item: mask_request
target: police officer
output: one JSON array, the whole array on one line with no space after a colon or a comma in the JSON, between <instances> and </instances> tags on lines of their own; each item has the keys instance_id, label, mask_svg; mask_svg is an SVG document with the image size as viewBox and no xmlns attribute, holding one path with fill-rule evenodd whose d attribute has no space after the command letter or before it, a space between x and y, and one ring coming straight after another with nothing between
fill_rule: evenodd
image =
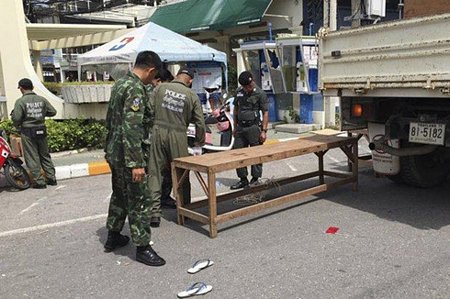
<instances>
[{"instance_id":1,"label":"police officer","mask_svg":"<svg viewBox=\"0 0 450 299\"><path fill-rule=\"evenodd\" d=\"M205 126L203 112L199 98L190 88L194 75L189 69L181 68L173 82L158 85L150 97L150 104L154 117L152 133L152 142L150 158L150 173L152 198L154 205L152 211L151 226L158 227L160 223L161 211L161 189L162 177L165 172L170 171L170 163L176 158L188 156L188 147L186 134L189 123L194 123L196 130L195 146L202 146L205 141ZM190 203L190 184L187 178L182 186L184 203Z\"/></svg>"},{"instance_id":2,"label":"police officer","mask_svg":"<svg viewBox=\"0 0 450 299\"><path fill-rule=\"evenodd\" d=\"M163 172L162 182L161 197L161 207L169 208L172 209L176 209L176 201L170 196L172 189L172 185L171 168L165 168ZM152 85L155 87L162 83L166 83L171 82L174 78L169 70L162 68L158 74L152 82Z\"/></svg>"},{"instance_id":3,"label":"police officer","mask_svg":"<svg viewBox=\"0 0 450 299\"><path fill-rule=\"evenodd\" d=\"M124 77L116 81L112 89L106 120L106 126L108 131L105 150L106 154L106 159L110 166L112 173L112 192L106 226L108 230L108 236L104 247L106 252L110 252L129 243L129 237L120 234L127 216L129 222L132 241L136 246L136 261L152 266L161 266L165 264L165 260L158 256L149 244L151 240L150 217L151 201L146 171L148 155L148 129L150 118L150 112L148 108L148 96L145 85L150 83L162 65L160 58L157 54L151 51L143 51L138 54L133 69Z\"/></svg>"},{"instance_id":4,"label":"police officer","mask_svg":"<svg viewBox=\"0 0 450 299\"><path fill-rule=\"evenodd\" d=\"M44 122L46 116L56 116L56 109L44 98L33 93L33 84L31 80L27 78L23 78L18 82L18 86L23 96L17 100L11 115L14 126L20 130L21 134L21 140L24 152L24 156L26 164L32 175L34 181L32 188L42 189L47 187L47 185L57 185L55 174L55 169L48 150L47 135L46 127ZM41 167L45 174L45 179L41 172Z\"/></svg>"},{"instance_id":5,"label":"police officer","mask_svg":"<svg viewBox=\"0 0 450 299\"><path fill-rule=\"evenodd\" d=\"M234 102L234 118L235 130L233 133L235 137L234 149L256 146L265 143L268 124L268 100L264 91L256 85L250 72L244 71L239 76L238 80L241 86L237 90ZM232 190L243 188L249 185L249 182L247 178L248 172L246 167L237 169L237 176L241 179L237 183L231 186ZM255 184L262 175L262 164L251 165L251 173L252 177L250 184ZM260 112L262 112L262 121L261 123Z\"/></svg>"}]
</instances>

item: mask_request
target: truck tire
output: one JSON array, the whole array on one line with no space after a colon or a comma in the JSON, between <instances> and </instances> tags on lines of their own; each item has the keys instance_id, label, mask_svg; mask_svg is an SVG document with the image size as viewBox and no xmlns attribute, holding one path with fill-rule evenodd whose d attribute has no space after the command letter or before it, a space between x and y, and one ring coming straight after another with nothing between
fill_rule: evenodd
<instances>
[{"instance_id":1,"label":"truck tire","mask_svg":"<svg viewBox=\"0 0 450 299\"><path fill-rule=\"evenodd\" d=\"M429 154L423 155L401 157L400 162L401 169L400 172L402 181L406 184L417 187L424 188L432 187L443 183L446 179L450 171L450 164L448 160L446 161L441 158L446 155L444 155L442 150L437 150Z\"/></svg>"}]
</instances>

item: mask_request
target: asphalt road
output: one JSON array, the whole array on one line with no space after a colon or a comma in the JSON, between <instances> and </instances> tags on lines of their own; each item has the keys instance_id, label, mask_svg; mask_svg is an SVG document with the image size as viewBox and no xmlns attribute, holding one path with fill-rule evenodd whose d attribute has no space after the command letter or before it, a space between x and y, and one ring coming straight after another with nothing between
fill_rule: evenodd
<instances>
[{"instance_id":1,"label":"asphalt road","mask_svg":"<svg viewBox=\"0 0 450 299\"><path fill-rule=\"evenodd\" d=\"M161 227L152 231L155 250L168 261L164 267L155 268L134 262L135 248L129 245L113 253L103 253L106 231L104 227L111 187L109 175L60 181L59 185L45 190L28 190L16 193L6 189L0 191L0 298L173 298L193 282L202 281L213 286L213 290L203 298L450 298L450 184L427 190L411 188L394 184L388 180L374 177L369 167L361 164L359 192L352 192L350 185L309 197L306 202L296 202L237 219L219 226L219 236L215 239L209 239L206 227L188 219L186 227L177 225L174 210L166 211ZM265 164L264 173L266 180L315 169L315 155L301 157ZM340 152L333 150L326 154L326 167L345 170L345 159ZM216 264L193 275L186 272L195 260L209 257ZM224 191L236 180L234 172L224 172L218 176L218 189ZM311 182L291 185L263 196L268 197L310 184ZM199 185L193 185L194 197L201 195ZM336 234L324 233L331 226L339 228ZM224 209L244 202L236 200L225 205Z\"/></svg>"}]
</instances>

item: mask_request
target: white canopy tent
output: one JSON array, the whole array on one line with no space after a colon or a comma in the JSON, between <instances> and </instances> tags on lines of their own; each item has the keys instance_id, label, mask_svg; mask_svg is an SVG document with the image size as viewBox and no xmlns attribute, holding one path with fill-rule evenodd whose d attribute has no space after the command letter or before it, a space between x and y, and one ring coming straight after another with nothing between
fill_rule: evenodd
<instances>
[{"instance_id":1,"label":"white canopy tent","mask_svg":"<svg viewBox=\"0 0 450 299\"><path fill-rule=\"evenodd\" d=\"M191 62L216 62L224 65L224 72L226 77L227 58L225 53L216 50L151 22L97 48L78 56L78 70L80 75L82 68L85 70L107 71L113 76L131 68L138 53L142 51L149 50L156 52L161 58L162 61L168 63Z\"/></svg>"}]
</instances>

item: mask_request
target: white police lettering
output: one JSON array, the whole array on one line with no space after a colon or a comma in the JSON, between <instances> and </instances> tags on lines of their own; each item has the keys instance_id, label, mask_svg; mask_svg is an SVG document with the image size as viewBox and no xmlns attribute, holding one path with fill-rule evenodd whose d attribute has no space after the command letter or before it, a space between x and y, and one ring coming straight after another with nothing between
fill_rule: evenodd
<instances>
[{"instance_id":1,"label":"white police lettering","mask_svg":"<svg viewBox=\"0 0 450 299\"><path fill-rule=\"evenodd\" d=\"M244 96L244 94L239 92L240 93L236 93L238 94L235 96L240 97Z\"/></svg>"},{"instance_id":2,"label":"white police lettering","mask_svg":"<svg viewBox=\"0 0 450 299\"><path fill-rule=\"evenodd\" d=\"M186 94L179 93L171 90L167 90L166 89L164 99L163 97L162 107L175 112L182 113L184 109L186 97Z\"/></svg>"},{"instance_id":3,"label":"white police lettering","mask_svg":"<svg viewBox=\"0 0 450 299\"><path fill-rule=\"evenodd\" d=\"M35 118L38 119L43 118L43 112L44 102L35 102L31 103L26 103L26 109L27 117L31 118Z\"/></svg>"}]
</instances>

